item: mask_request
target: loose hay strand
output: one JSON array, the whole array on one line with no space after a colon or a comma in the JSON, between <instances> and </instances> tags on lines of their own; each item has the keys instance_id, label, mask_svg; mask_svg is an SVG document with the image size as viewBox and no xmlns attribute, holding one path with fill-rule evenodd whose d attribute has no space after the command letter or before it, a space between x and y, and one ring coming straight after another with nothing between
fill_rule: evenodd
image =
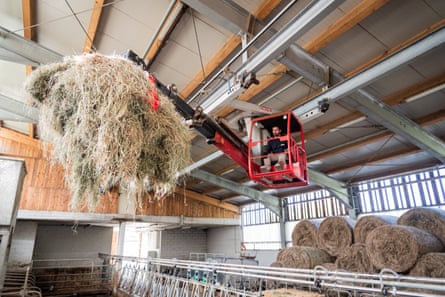
<instances>
[{"instance_id":1,"label":"loose hay strand","mask_svg":"<svg viewBox=\"0 0 445 297\"><path fill-rule=\"evenodd\" d=\"M34 100L34 104L41 108L39 123L42 138L53 145L52 157L65 167L65 179L73 194L71 203L74 208L86 204L91 210L97 205L100 194L117 184L125 188L132 187L132 191L140 200L143 195L150 200L158 200L171 193L176 185L176 173L190 163L190 144L188 130L181 121L172 103L166 98L158 94L161 102L159 109L155 112L151 107L153 87L142 70L125 59L96 54L68 57L62 62L39 67L29 78L25 87Z\"/></svg>"}]
</instances>

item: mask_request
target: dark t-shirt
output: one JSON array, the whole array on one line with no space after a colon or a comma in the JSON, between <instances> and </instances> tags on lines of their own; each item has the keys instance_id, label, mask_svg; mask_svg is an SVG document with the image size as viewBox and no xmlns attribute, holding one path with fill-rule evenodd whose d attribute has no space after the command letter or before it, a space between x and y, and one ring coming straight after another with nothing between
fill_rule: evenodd
<instances>
[{"instance_id":1,"label":"dark t-shirt","mask_svg":"<svg viewBox=\"0 0 445 297\"><path fill-rule=\"evenodd\" d=\"M275 153L280 153L285 152L285 151L287 148L287 141L282 141L278 138L273 138L268 141L267 147L266 154Z\"/></svg>"}]
</instances>

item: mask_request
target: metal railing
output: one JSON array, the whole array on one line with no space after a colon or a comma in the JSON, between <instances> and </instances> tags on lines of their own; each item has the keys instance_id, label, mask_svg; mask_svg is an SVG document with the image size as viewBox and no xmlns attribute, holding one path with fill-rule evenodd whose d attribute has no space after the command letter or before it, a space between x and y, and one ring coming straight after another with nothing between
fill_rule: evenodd
<instances>
[{"instance_id":1,"label":"metal railing","mask_svg":"<svg viewBox=\"0 0 445 297\"><path fill-rule=\"evenodd\" d=\"M41 289L44 296L59 295L69 295L81 293L86 294L94 293L96 295L109 295L111 286L111 276L112 268L108 262L103 259L98 258L96 259L54 259L34 260L32 270L36 279L36 283Z\"/></svg>"},{"instance_id":2,"label":"metal railing","mask_svg":"<svg viewBox=\"0 0 445 297\"><path fill-rule=\"evenodd\" d=\"M41 297L42 295L40 288L36 286L35 279L31 272L31 264L30 264L23 267L19 270L7 271L5 275L4 286L0 290L0 296L10 296L33 297Z\"/></svg>"},{"instance_id":3,"label":"metal railing","mask_svg":"<svg viewBox=\"0 0 445 297\"><path fill-rule=\"evenodd\" d=\"M369 296L411 296L422 297L445 296L445 279L403 276L387 269L378 274L356 273L340 271L329 271L320 266L311 270L255 266L220 263L211 263L194 261L159 259L150 259L132 258L108 255L109 261L114 263L113 280L113 292L120 291L132 296L155 297L191 297L230 296L261 296L263 291L267 289L286 288L302 289L327 294L339 294L362 297Z\"/></svg>"}]
</instances>

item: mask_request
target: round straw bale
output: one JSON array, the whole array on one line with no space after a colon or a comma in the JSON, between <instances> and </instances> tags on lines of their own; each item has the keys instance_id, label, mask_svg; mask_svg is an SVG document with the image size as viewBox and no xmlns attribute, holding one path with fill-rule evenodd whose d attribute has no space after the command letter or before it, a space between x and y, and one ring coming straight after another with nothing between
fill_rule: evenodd
<instances>
[{"instance_id":1,"label":"round straw bale","mask_svg":"<svg viewBox=\"0 0 445 297\"><path fill-rule=\"evenodd\" d=\"M280 258L276 260L280 262L285 266L283 267L292 268L311 269L320 264L328 262L332 262L331 256L326 252L318 248L313 247L299 246L294 246L283 249L283 252L279 254Z\"/></svg>"},{"instance_id":2,"label":"round straw bale","mask_svg":"<svg viewBox=\"0 0 445 297\"><path fill-rule=\"evenodd\" d=\"M279 288L281 289L265 290L260 294L264 297L289 297L293 296L304 297L324 297L325 295L314 292L290 288Z\"/></svg>"},{"instance_id":3,"label":"round straw bale","mask_svg":"<svg viewBox=\"0 0 445 297\"><path fill-rule=\"evenodd\" d=\"M368 236L366 242L366 251L373 265L378 269L389 268L396 272L405 272L414 266L418 258L424 254L431 252L440 252L443 248L441 243L435 236L428 232L414 227L398 225L383 225L373 230Z\"/></svg>"},{"instance_id":4,"label":"round straw bale","mask_svg":"<svg viewBox=\"0 0 445 297\"><path fill-rule=\"evenodd\" d=\"M119 57L90 54L68 57L62 62L41 66L31 74L24 87L33 99L33 104L40 108L39 125L42 140L46 141L52 145L52 156L65 168L65 180L73 194L71 204L75 207L88 205L90 209L95 207L101 194L118 184L124 192L133 194L140 200L143 193L150 200L160 199L168 195L176 185L176 172L187 166L190 161L190 145L188 128L183 124L170 101L157 92L160 102L159 109L154 109L156 87L148 80L145 72L129 61Z\"/></svg>"},{"instance_id":5,"label":"round straw bale","mask_svg":"<svg viewBox=\"0 0 445 297\"><path fill-rule=\"evenodd\" d=\"M308 246L317 247L317 234L319 226L320 226L321 220L311 220L305 219L297 223L294 228L292 234L292 242L293 246Z\"/></svg>"},{"instance_id":6,"label":"round straw bale","mask_svg":"<svg viewBox=\"0 0 445 297\"><path fill-rule=\"evenodd\" d=\"M381 215L366 215L368 216L363 216L359 218L359 219L355 225L353 230L354 240L355 243L365 243L367 235L373 230L377 227L384 225L391 224L396 224L397 220L397 216Z\"/></svg>"},{"instance_id":7,"label":"round straw bale","mask_svg":"<svg viewBox=\"0 0 445 297\"><path fill-rule=\"evenodd\" d=\"M329 271L333 271L337 270L336 264L334 263L327 262L327 263L320 264L320 266L324 267L325 269Z\"/></svg>"},{"instance_id":8,"label":"round straw bale","mask_svg":"<svg viewBox=\"0 0 445 297\"><path fill-rule=\"evenodd\" d=\"M339 255L343 250L345 248L349 246L353 243L353 228L355 223L352 219L336 216L334 217L329 217L323 220L318 230L318 247L327 251L330 255L335 256Z\"/></svg>"},{"instance_id":9,"label":"round straw bale","mask_svg":"<svg viewBox=\"0 0 445 297\"><path fill-rule=\"evenodd\" d=\"M408 211L401 215L398 220L397 223L401 225L411 226L428 231L437 237L442 243L445 247L445 210L434 208L416 208Z\"/></svg>"},{"instance_id":10,"label":"round straw bale","mask_svg":"<svg viewBox=\"0 0 445 297\"><path fill-rule=\"evenodd\" d=\"M345 248L343 252L336 258L335 264L338 269L343 269L347 271L363 273L370 273L377 272L377 270L371 262L367 254L365 244L359 243L355 243L349 247Z\"/></svg>"},{"instance_id":11,"label":"round straw bale","mask_svg":"<svg viewBox=\"0 0 445 297\"><path fill-rule=\"evenodd\" d=\"M418 259L418 260L414 267L410 270L409 275L414 276L428 277L439 278L445 278L445 253L427 253Z\"/></svg>"},{"instance_id":12,"label":"round straw bale","mask_svg":"<svg viewBox=\"0 0 445 297\"><path fill-rule=\"evenodd\" d=\"M283 263L279 261L275 261L271 263L270 266L271 267L284 267Z\"/></svg>"}]
</instances>

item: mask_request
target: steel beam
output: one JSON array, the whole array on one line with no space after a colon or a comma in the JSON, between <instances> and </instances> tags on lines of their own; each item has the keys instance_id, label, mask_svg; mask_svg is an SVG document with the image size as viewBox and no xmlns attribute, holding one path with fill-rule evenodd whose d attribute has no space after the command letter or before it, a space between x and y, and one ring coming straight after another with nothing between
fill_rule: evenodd
<instances>
[{"instance_id":1,"label":"steel beam","mask_svg":"<svg viewBox=\"0 0 445 297\"><path fill-rule=\"evenodd\" d=\"M264 193L242 185L227 179L225 179L202 170L197 169L191 172L190 176L207 182L212 184L229 190L238 194L246 196L263 204L277 215L281 217L280 201L278 197Z\"/></svg>"},{"instance_id":2,"label":"steel beam","mask_svg":"<svg viewBox=\"0 0 445 297\"><path fill-rule=\"evenodd\" d=\"M1 48L0 49L0 60L8 61L11 62L19 64L28 65L35 67L39 66L39 64L34 61L27 59L19 55L5 49Z\"/></svg>"},{"instance_id":3,"label":"steel beam","mask_svg":"<svg viewBox=\"0 0 445 297\"><path fill-rule=\"evenodd\" d=\"M425 130L405 116L396 112L386 104L365 90L359 89L370 84L388 73L433 49L437 48L445 42L445 27L438 30L408 47L396 53L377 64L342 82L313 98L305 104L293 110L296 115L302 118L309 117L308 113L317 108L320 101L327 98L329 103L340 99L397 134L404 136L410 142L429 153L443 163L445 163L445 143L441 140ZM345 97L356 91L359 95L352 99ZM342 75L334 71L334 75L339 79L345 79Z\"/></svg>"},{"instance_id":4,"label":"steel beam","mask_svg":"<svg viewBox=\"0 0 445 297\"><path fill-rule=\"evenodd\" d=\"M8 120L25 122L36 123L38 122L39 112L37 108L28 105L21 101L14 99L0 93L0 120Z\"/></svg>"},{"instance_id":5,"label":"steel beam","mask_svg":"<svg viewBox=\"0 0 445 297\"><path fill-rule=\"evenodd\" d=\"M425 53L439 46L445 42L445 28L443 28L400 51L399 51L382 61L357 74L356 75L341 82L316 96L306 103L293 110L294 113L300 117L305 117L306 113L318 107L318 103L323 99L327 99L332 102L352 93L360 88L368 85L385 75Z\"/></svg>"},{"instance_id":6,"label":"steel beam","mask_svg":"<svg viewBox=\"0 0 445 297\"><path fill-rule=\"evenodd\" d=\"M343 203L346 207L351 208L353 207L351 201L348 191L348 184L341 182L326 175L320 172L308 168L308 172L310 183L314 183L319 185L328 190L332 195Z\"/></svg>"},{"instance_id":7,"label":"steel beam","mask_svg":"<svg viewBox=\"0 0 445 297\"><path fill-rule=\"evenodd\" d=\"M75 222L74 221L80 224L85 223L89 223L118 224L123 221L171 225L180 225L181 221L185 225L207 225L214 226L212 225L220 226L227 225L225 226L240 225L240 219L210 218L201 218L172 216L152 216L140 215L118 214L109 214L91 213L73 212L51 211L19 210L18 209L17 219L23 220L44 221Z\"/></svg>"},{"instance_id":8,"label":"steel beam","mask_svg":"<svg viewBox=\"0 0 445 297\"><path fill-rule=\"evenodd\" d=\"M299 14L285 26L276 34L275 34L249 58L249 60L240 67L236 72L236 76L238 76L245 72L257 72L273 59L277 58L280 54L292 44L315 24L339 5L343 0L321 0L319 1L314 1L303 11ZM219 87L203 100L204 104L202 105L206 113L210 113L225 103L225 96L221 96L227 91L227 84L223 84Z\"/></svg>"},{"instance_id":9,"label":"steel beam","mask_svg":"<svg viewBox=\"0 0 445 297\"><path fill-rule=\"evenodd\" d=\"M224 1L216 0L182 0L182 2L189 6L194 10L208 17L226 29L235 34L239 34L245 31L247 17L250 15L244 11L244 9L235 6L234 3L228 3Z\"/></svg>"},{"instance_id":10,"label":"steel beam","mask_svg":"<svg viewBox=\"0 0 445 297\"><path fill-rule=\"evenodd\" d=\"M23 62L28 61L26 65L36 66L42 64L47 64L60 61L64 58L62 55L56 52L42 46L35 42L28 40L23 37L12 32L0 26L0 47L12 53L14 53L17 58L21 57Z\"/></svg>"},{"instance_id":11,"label":"steel beam","mask_svg":"<svg viewBox=\"0 0 445 297\"><path fill-rule=\"evenodd\" d=\"M325 64L320 62L314 58L310 54L303 50L298 46L293 44L283 53L285 54L278 59L281 63L285 65L290 69L308 79L316 84L321 87L325 86L329 84L329 67Z\"/></svg>"}]
</instances>

